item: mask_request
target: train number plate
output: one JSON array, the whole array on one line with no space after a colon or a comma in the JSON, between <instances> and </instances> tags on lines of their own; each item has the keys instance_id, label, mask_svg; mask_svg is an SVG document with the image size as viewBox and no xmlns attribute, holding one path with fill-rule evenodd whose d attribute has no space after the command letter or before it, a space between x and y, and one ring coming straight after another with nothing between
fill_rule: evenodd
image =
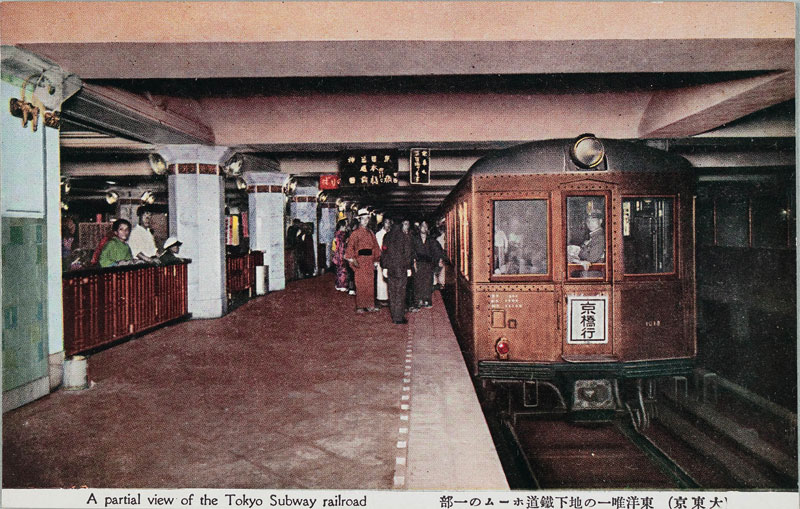
<instances>
[{"instance_id":1,"label":"train number plate","mask_svg":"<svg viewBox=\"0 0 800 509\"><path fill-rule=\"evenodd\" d=\"M596 296L578 296L568 295L567 300L567 344L600 344L608 342L608 296L604 295Z\"/></svg>"}]
</instances>

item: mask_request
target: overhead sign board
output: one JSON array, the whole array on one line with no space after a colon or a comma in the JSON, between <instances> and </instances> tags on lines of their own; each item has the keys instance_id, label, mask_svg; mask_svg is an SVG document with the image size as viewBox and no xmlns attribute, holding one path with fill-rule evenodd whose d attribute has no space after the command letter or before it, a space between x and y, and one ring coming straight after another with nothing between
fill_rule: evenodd
<instances>
[{"instance_id":1,"label":"overhead sign board","mask_svg":"<svg viewBox=\"0 0 800 509\"><path fill-rule=\"evenodd\" d=\"M430 184L430 149L420 148L410 150L410 164L409 171L411 184Z\"/></svg>"},{"instance_id":2,"label":"overhead sign board","mask_svg":"<svg viewBox=\"0 0 800 509\"><path fill-rule=\"evenodd\" d=\"M340 186L341 180L339 175L335 174L326 174L320 175L319 182L319 190L331 190L338 189Z\"/></svg>"},{"instance_id":3,"label":"overhead sign board","mask_svg":"<svg viewBox=\"0 0 800 509\"><path fill-rule=\"evenodd\" d=\"M339 162L339 167L342 187L375 187L396 184L398 183L398 160L396 151L363 151L365 152L349 153L343 154Z\"/></svg>"}]
</instances>

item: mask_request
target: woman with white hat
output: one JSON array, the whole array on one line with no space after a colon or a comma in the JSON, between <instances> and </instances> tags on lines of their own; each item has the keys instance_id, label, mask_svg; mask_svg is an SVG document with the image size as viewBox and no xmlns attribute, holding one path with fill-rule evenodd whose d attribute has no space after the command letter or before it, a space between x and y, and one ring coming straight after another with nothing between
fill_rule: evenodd
<instances>
[{"instance_id":1,"label":"woman with white hat","mask_svg":"<svg viewBox=\"0 0 800 509\"><path fill-rule=\"evenodd\" d=\"M182 244L176 237L170 236L164 243L163 249L164 250L160 257L161 262L165 264L179 263L184 260L177 256L178 253Z\"/></svg>"}]
</instances>

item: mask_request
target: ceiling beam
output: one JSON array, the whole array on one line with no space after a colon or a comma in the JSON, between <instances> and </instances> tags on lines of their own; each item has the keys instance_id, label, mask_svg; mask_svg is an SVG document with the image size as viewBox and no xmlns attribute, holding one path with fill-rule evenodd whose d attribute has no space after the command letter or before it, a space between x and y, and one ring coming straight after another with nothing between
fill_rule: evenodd
<instances>
[{"instance_id":1,"label":"ceiling beam","mask_svg":"<svg viewBox=\"0 0 800 509\"><path fill-rule=\"evenodd\" d=\"M22 45L28 50L51 59L84 79L171 79L325 77L516 74L717 72L792 69L794 40L790 39L719 39L629 40L396 41L328 41L161 43L106 42L102 43L31 43Z\"/></svg>"},{"instance_id":2,"label":"ceiling beam","mask_svg":"<svg viewBox=\"0 0 800 509\"><path fill-rule=\"evenodd\" d=\"M795 89L794 72L786 71L737 80L655 92L645 110L639 125L639 136L643 138L662 137L683 137L701 133L728 123L752 113L793 98Z\"/></svg>"},{"instance_id":3,"label":"ceiling beam","mask_svg":"<svg viewBox=\"0 0 800 509\"><path fill-rule=\"evenodd\" d=\"M190 118L144 97L111 87L85 84L79 92L63 105L62 114L64 121L85 129L114 134L129 139L151 144L214 144L214 134L210 128L198 120Z\"/></svg>"}]
</instances>

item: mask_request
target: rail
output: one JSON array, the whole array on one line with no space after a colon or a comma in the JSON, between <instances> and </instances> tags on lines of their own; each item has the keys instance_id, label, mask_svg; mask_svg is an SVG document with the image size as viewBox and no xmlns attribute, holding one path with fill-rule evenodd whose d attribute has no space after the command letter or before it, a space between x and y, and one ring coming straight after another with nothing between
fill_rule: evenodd
<instances>
[{"instance_id":1,"label":"rail","mask_svg":"<svg viewBox=\"0 0 800 509\"><path fill-rule=\"evenodd\" d=\"M186 260L181 263L157 266L153 265L133 265L117 267L85 269L63 273L64 343L66 355L75 355L146 331L168 322L188 316L187 281L187 266L190 260Z\"/></svg>"},{"instance_id":2,"label":"rail","mask_svg":"<svg viewBox=\"0 0 800 509\"><path fill-rule=\"evenodd\" d=\"M234 293L247 290L252 294L255 289L255 267L263 264L263 253L260 251L252 251L248 253L235 255L229 254L226 257L226 288L229 296Z\"/></svg>"}]
</instances>

